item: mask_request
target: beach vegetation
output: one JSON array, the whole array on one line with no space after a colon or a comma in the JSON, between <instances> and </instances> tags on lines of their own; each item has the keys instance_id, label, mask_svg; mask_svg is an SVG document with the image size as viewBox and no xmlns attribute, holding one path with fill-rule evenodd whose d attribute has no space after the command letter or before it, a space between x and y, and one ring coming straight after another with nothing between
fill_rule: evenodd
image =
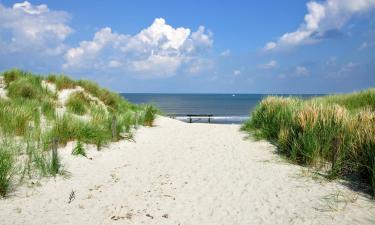
<instances>
[{"instance_id":1,"label":"beach vegetation","mask_svg":"<svg viewBox=\"0 0 375 225\"><path fill-rule=\"evenodd\" d=\"M49 75L48 77L47 75L46 81L51 83L55 84L57 90L60 90L58 91L65 89L72 89L76 87L77 85L77 83L73 80L67 76L63 75Z\"/></svg>"},{"instance_id":2,"label":"beach vegetation","mask_svg":"<svg viewBox=\"0 0 375 225\"><path fill-rule=\"evenodd\" d=\"M82 80L76 81L64 75L56 75L42 76L16 69L1 73L8 98L0 98L0 195L6 195L10 188L15 177L23 179L47 176L55 176L62 173L63 166L60 157L56 148L64 146L71 141L77 141L72 153L74 155L86 155L84 144L94 144L99 151L107 144L113 141L123 140L133 136L132 132L140 125L152 124L156 110L132 104L119 95L101 87L97 84L91 81ZM77 90L70 93L65 102L60 102L59 91L73 88ZM145 117L147 117L147 123L143 123ZM56 93L52 85L56 86Z\"/></svg>"},{"instance_id":3,"label":"beach vegetation","mask_svg":"<svg viewBox=\"0 0 375 225\"><path fill-rule=\"evenodd\" d=\"M144 112L142 120L143 121L143 125L148 126L153 126L153 121L154 121L157 114L157 110L154 106L150 105L146 105L144 108Z\"/></svg>"},{"instance_id":4,"label":"beach vegetation","mask_svg":"<svg viewBox=\"0 0 375 225\"><path fill-rule=\"evenodd\" d=\"M249 119L241 128L251 133L254 137L267 139L277 146L279 152L299 164L313 166L326 172L327 178L332 179L354 175L370 184L374 193L375 191L375 102L375 88L351 94L326 96L303 100L298 98L282 97L268 97L261 101L251 114Z\"/></svg>"},{"instance_id":5,"label":"beach vegetation","mask_svg":"<svg viewBox=\"0 0 375 225\"><path fill-rule=\"evenodd\" d=\"M15 162L15 158L16 150L17 146L9 140L7 140L3 138L1 141L0 150L0 196L5 197L8 192L11 186L13 177L16 171Z\"/></svg>"},{"instance_id":6,"label":"beach vegetation","mask_svg":"<svg viewBox=\"0 0 375 225\"><path fill-rule=\"evenodd\" d=\"M71 112L79 115L83 115L87 112L90 105L91 100L86 96L84 92L73 92L69 97L65 105L66 105L67 109Z\"/></svg>"},{"instance_id":7,"label":"beach vegetation","mask_svg":"<svg viewBox=\"0 0 375 225\"><path fill-rule=\"evenodd\" d=\"M77 142L72 152L72 155L76 155L74 156L80 155L86 157L87 157L84 147L81 141L79 140L77 140Z\"/></svg>"}]
</instances>

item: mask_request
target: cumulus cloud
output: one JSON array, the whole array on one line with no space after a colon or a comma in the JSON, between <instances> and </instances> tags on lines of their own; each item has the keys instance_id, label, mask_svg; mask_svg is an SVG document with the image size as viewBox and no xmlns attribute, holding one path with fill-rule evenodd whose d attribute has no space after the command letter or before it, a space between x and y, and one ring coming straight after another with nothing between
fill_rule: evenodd
<instances>
[{"instance_id":1,"label":"cumulus cloud","mask_svg":"<svg viewBox=\"0 0 375 225\"><path fill-rule=\"evenodd\" d=\"M39 5L33 5L27 1L21 3L16 3L11 7L6 7L0 4L0 44L2 49L2 53L6 54L11 53L24 52L29 51L34 53L52 55L62 54L66 48L63 42L74 30L67 24L70 18L67 12L50 10L47 5L43 4Z\"/></svg>"},{"instance_id":2,"label":"cumulus cloud","mask_svg":"<svg viewBox=\"0 0 375 225\"><path fill-rule=\"evenodd\" d=\"M73 70L80 70L93 66L98 69L107 69L110 67L115 67L130 71L144 77L167 77L175 75L177 71L183 67L192 66L191 71L196 72L201 69L203 63L197 63L207 52L213 45L212 33L208 31L201 25L197 31L193 32L188 28L179 27L175 28L167 24L163 18L156 18L152 25L135 35L120 34L112 31L109 27L97 31L91 41L81 41L78 47L69 49L65 56L65 63L63 68Z\"/></svg>"},{"instance_id":3,"label":"cumulus cloud","mask_svg":"<svg viewBox=\"0 0 375 225\"><path fill-rule=\"evenodd\" d=\"M298 76L307 76L309 74L309 70L305 67L301 66L297 66L295 70L295 74Z\"/></svg>"},{"instance_id":4,"label":"cumulus cloud","mask_svg":"<svg viewBox=\"0 0 375 225\"><path fill-rule=\"evenodd\" d=\"M277 61L273 60L272 60L267 63L259 65L259 68L266 69L272 69L278 66L278 65Z\"/></svg>"},{"instance_id":5,"label":"cumulus cloud","mask_svg":"<svg viewBox=\"0 0 375 225\"><path fill-rule=\"evenodd\" d=\"M66 63L62 66L65 68L78 68L82 69L87 68L94 68L98 69L104 67L116 67L122 64L120 59L117 59L116 56L112 56L104 57L103 52L110 50L111 52L116 49L120 49L129 40L129 36L119 34L112 32L111 28L107 27L96 32L94 36L92 41L84 41L80 42L79 47L75 48L71 48L66 52L65 57ZM97 60L100 55L102 60Z\"/></svg>"},{"instance_id":6,"label":"cumulus cloud","mask_svg":"<svg viewBox=\"0 0 375 225\"><path fill-rule=\"evenodd\" d=\"M276 42L269 42L265 45L264 50L271 50L284 47L292 47L305 44L311 44L323 39L340 37L342 33L340 30L354 15L362 14L375 9L375 0L327 0L323 2L312 1L307 3L307 9L308 13L304 16L304 21L296 31L284 34Z\"/></svg>"},{"instance_id":7,"label":"cumulus cloud","mask_svg":"<svg viewBox=\"0 0 375 225\"><path fill-rule=\"evenodd\" d=\"M19 9L29 14L35 14L40 15L38 14L44 13L49 11L48 7L44 4L36 6L31 5L28 1L26 1L22 3L16 3L13 5L13 9Z\"/></svg>"}]
</instances>

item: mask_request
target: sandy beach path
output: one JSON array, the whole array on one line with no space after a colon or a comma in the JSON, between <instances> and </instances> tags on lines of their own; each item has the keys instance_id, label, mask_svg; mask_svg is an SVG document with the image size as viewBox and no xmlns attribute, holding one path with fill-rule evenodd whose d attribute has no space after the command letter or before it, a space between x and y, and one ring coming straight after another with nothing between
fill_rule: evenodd
<instances>
[{"instance_id":1,"label":"sandy beach path","mask_svg":"<svg viewBox=\"0 0 375 225\"><path fill-rule=\"evenodd\" d=\"M60 150L66 170L72 173L69 178L43 179L40 186L37 180L21 186L7 198L0 200L0 224L26 224L30 225L55 224L148 224L203 225L270 224L375 224L375 206L374 202L336 182L328 182L312 176L303 168L286 162L274 153L275 148L267 142L246 140L246 135L240 132L238 125L188 124L166 118L159 117L154 128L142 128L137 131L135 139L136 143L123 141L110 145L99 152L90 147L88 155L92 160L81 157L74 157L70 155L73 143ZM72 194L71 203L68 198Z\"/></svg>"}]
</instances>

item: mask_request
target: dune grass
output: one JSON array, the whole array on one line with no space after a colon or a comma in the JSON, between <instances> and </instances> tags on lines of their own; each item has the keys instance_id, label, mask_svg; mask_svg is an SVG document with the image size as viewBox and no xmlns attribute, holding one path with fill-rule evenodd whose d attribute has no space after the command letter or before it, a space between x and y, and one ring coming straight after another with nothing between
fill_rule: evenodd
<instances>
[{"instance_id":1,"label":"dune grass","mask_svg":"<svg viewBox=\"0 0 375 225\"><path fill-rule=\"evenodd\" d=\"M69 89L75 88L77 84L76 83L75 81L68 77L64 75L58 75L60 76L54 75L48 75L46 79L47 82L53 83L56 85L56 89L58 90Z\"/></svg>"},{"instance_id":2,"label":"dune grass","mask_svg":"<svg viewBox=\"0 0 375 225\"><path fill-rule=\"evenodd\" d=\"M6 195L15 177L21 179L48 176L55 176L61 172L62 165L57 151L53 151L53 141L57 140L58 146L64 146L70 141L78 140L77 145L72 151L73 154L86 155L83 144L94 144L99 150L108 143L131 137L134 129L141 125L152 125L157 110L153 107L133 105L117 94L103 88L91 81L80 80L76 81L64 75L50 75L45 77L14 69L1 73L7 90L8 98L0 100L0 140L16 140L14 144L3 142L0 147L0 195ZM84 90L72 93L64 105L59 102L57 92L55 93L53 88L49 89L45 82L56 86L56 91L80 87ZM67 110L61 110L62 106Z\"/></svg>"},{"instance_id":3,"label":"dune grass","mask_svg":"<svg viewBox=\"0 0 375 225\"><path fill-rule=\"evenodd\" d=\"M2 132L9 135L24 135L26 132L29 126L39 126L40 118L40 113L38 109L38 103L35 101L14 100L12 101L0 101L0 127Z\"/></svg>"},{"instance_id":4,"label":"dune grass","mask_svg":"<svg viewBox=\"0 0 375 225\"><path fill-rule=\"evenodd\" d=\"M78 156L79 155L86 157L87 157L87 155L83 146L82 142L79 140L77 140L76 146L74 148L72 152L72 155Z\"/></svg>"},{"instance_id":5,"label":"dune grass","mask_svg":"<svg viewBox=\"0 0 375 225\"><path fill-rule=\"evenodd\" d=\"M8 193L15 171L15 150L16 146L8 140L4 139L1 140L0 151L0 196L4 196Z\"/></svg>"},{"instance_id":6,"label":"dune grass","mask_svg":"<svg viewBox=\"0 0 375 225\"><path fill-rule=\"evenodd\" d=\"M157 109L154 107L150 105L146 105L145 107L144 114L143 125L148 126L152 126L153 124L153 122L157 113Z\"/></svg>"},{"instance_id":7,"label":"dune grass","mask_svg":"<svg viewBox=\"0 0 375 225\"><path fill-rule=\"evenodd\" d=\"M303 165L307 165L317 167L326 170L328 178L333 179L339 177L344 177L350 174L355 174L370 184L375 194L375 113L374 109L375 101L375 89L371 89L366 91L345 95L338 95L315 98L308 100L303 100L296 98L268 97L261 102L252 113L250 118L242 127L242 129L251 133L258 138L263 138L269 140L277 145L279 152L285 155L293 161Z\"/></svg>"},{"instance_id":8,"label":"dune grass","mask_svg":"<svg viewBox=\"0 0 375 225\"><path fill-rule=\"evenodd\" d=\"M87 112L89 107L90 107L90 99L82 92L76 92L72 94L71 94L68 99L66 103L66 105L67 109L71 112L79 115L83 115Z\"/></svg>"}]
</instances>

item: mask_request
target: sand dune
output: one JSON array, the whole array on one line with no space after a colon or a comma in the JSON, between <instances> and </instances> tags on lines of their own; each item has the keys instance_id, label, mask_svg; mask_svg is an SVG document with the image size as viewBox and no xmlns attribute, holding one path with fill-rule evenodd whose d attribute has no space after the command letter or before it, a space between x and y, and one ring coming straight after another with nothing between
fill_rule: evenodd
<instances>
[{"instance_id":1,"label":"sand dune","mask_svg":"<svg viewBox=\"0 0 375 225\"><path fill-rule=\"evenodd\" d=\"M72 143L60 151L66 170L71 173L69 178L58 177L40 181L41 185L36 181L21 186L6 199L0 200L0 224L177 224L185 225L284 224L375 224L375 203L360 193L354 192L338 182L329 182L312 176L303 168L283 161L275 152L274 147L267 142L246 140L245 135L239 132L239 125L188 124L159 116L156 122L156 126L152 128L142 128L136 132L136 143L123 141L111 145L99 152L91 146L87 156L93 159L71 156Z\"/></svg>"}]
</instances>

